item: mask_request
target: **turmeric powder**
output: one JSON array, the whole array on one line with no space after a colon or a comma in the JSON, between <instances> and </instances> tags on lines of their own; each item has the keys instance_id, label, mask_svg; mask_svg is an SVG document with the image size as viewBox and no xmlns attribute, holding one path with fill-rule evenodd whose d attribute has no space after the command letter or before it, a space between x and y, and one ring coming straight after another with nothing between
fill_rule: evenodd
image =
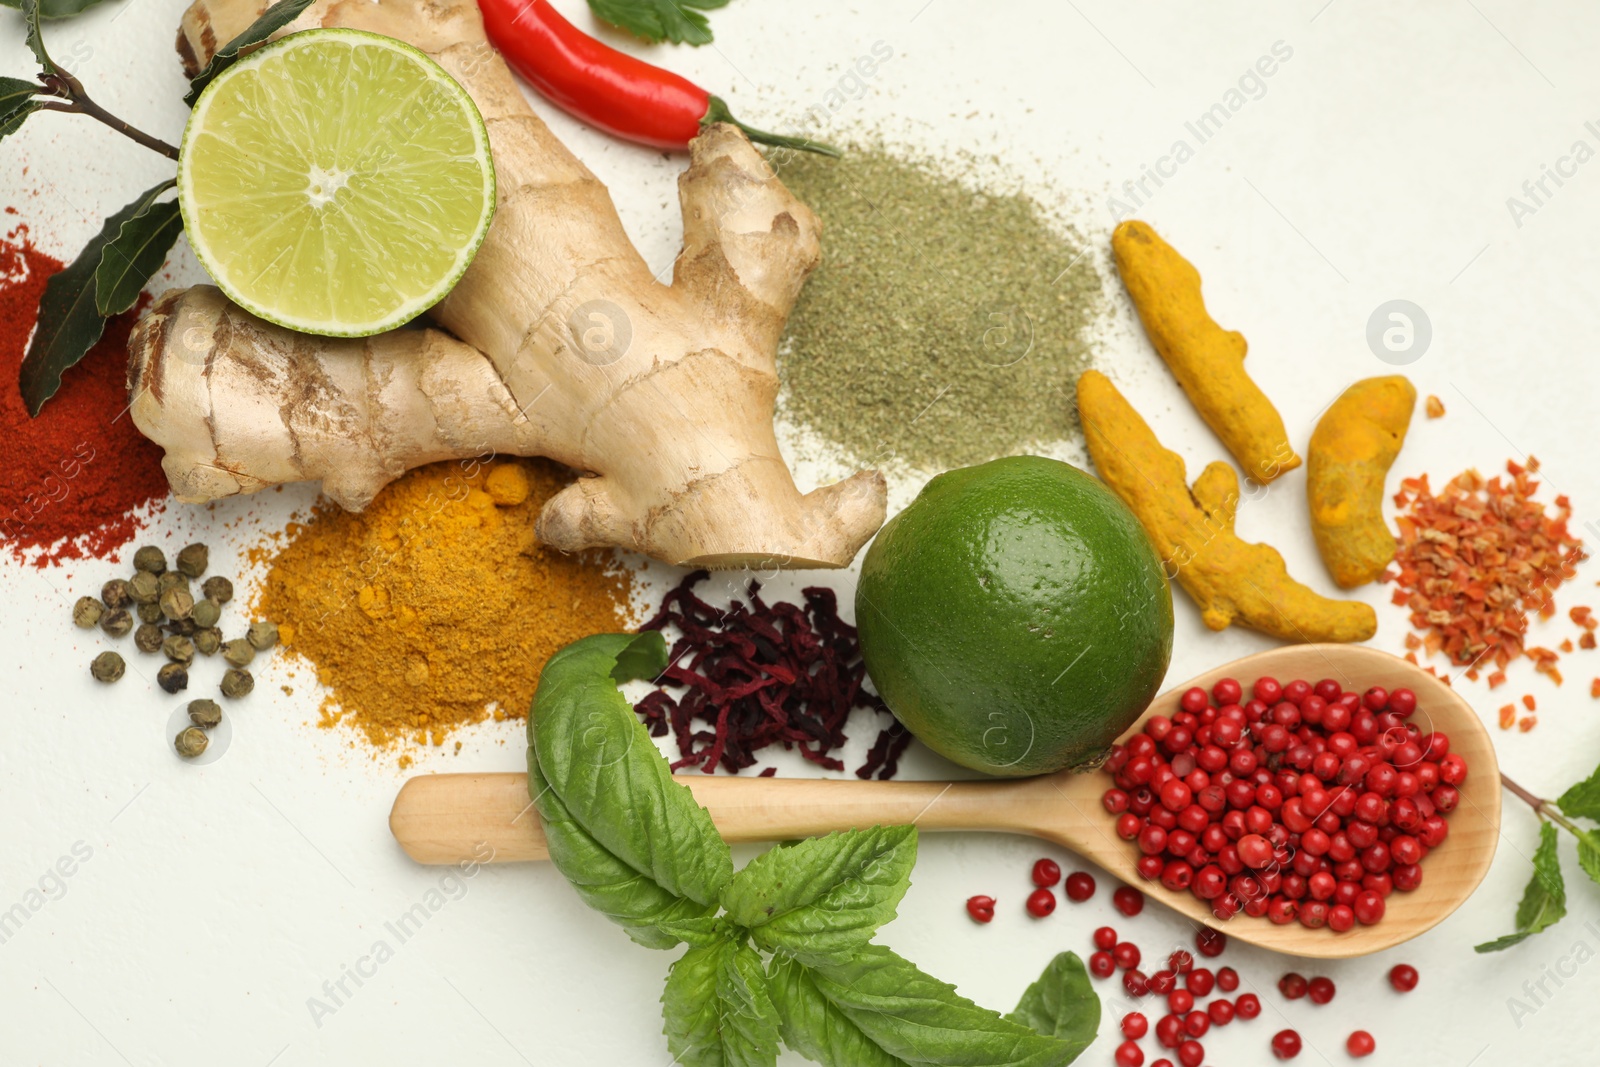
<instances>
[{"instance_id":1,"label":"turmeric powder","mask_svg":"<svg viewBox=\"0 0 1600 1067\"><path fill-rule=\"evenodd\" d=\"M1201 278L1197 270L1143 221L1127 219L1114 230L1111 244L1118 270L1155 349L1165 361L1193 405L1249 477L1264 484L1302 464L1292 448L1280 413L1243 368L1248 345L1241 333L1222 329L1208 314L1201 293Z\"/></svg>"},{"instance_id":2,"label":"turmeric powder","mask_svg":"<svg viewBox=\"0 0 1600 1067\"><path fill-rule=\"evenodd\" d=\"M1376 612L1367 604L1326 599L1289 577L1282 556L1269 545L1245 543L1233 530L1239 483L1232 466L1220 461L1209 464L1189 490L1183 459L1162 446L1149 426L1105 376L1090 370L1078 379L1077 401L1088 449L1103 481L1131 508L1153 543L1169 578L1175 579L1199 606L1206 626L1219 631L1235 621L1283 640L1299 642L1349 642L1369 639L1376 631Z\"/></svg>"},{"instance_id":3,"label":"turmeric powder","mask_svg":"<svg viewBox=\"0 0 1600 1067\"><path fill-rule=\"evenodd\" d=\"M1384 522L1382 512L1385 478L1403 443L1415 408L1416 390L1404 376L1395 375L1366 379L1351 386L1325 411L1312 434L1308 450L1307 497L1315 542L1331 575L1341 588L1352 588L1378 579L1395 556L1396 538Z\"/></svg>"},{"instance_id":4,"label":"turmeric powder","mask_svg":"<svg viewBox=\"0 0 1600 1067\"><path fill-rule=\"evenodd\" d=\"M544 661L563 645L589 634L630 629L632 577L610 550L567 555L539 543L532 532L541 507L571 480L563 469L544 460L500 459L491 465L472 460L438 463L413 469L383 489L365 511L353 514L324 501L307 524L290 524L286 543L274 553L255 610L277 622L285 649L309 662L327 690L320 725L351 724L375 747L407 742L439 746L454 729L469 723L525 717Z\"/></svg>"}]
</instances>

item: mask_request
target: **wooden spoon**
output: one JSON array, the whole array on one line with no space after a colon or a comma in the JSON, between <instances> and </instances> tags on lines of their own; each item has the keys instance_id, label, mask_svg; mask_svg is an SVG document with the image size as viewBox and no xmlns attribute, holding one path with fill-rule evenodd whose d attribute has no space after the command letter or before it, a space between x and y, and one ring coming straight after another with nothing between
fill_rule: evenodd
<instances>
[{"instance_id":1,"label":"wooden spoon","mask_svg":"<svg viewBox=\"0 0 1600 1067\"><path fill-rule=\"evenodd\" d=\"M1037 778L948 782L770 779L694 774L680 775L729 842L775 841L879 824L915 823L923 831L982 830L1022 833L1052 841L1088 859L1198 923L1215 922L1208 905L1188 892L1173 892L1137 876L1135 845L1118 839L1099 798L1111 782L1106 774L1062 772ZM1348 690L1412 688L1419 700L1413 719L1423 731L1443 730L1470 767L1458 808L1448 816L1449 837L1423 861L1424 882L1416 891L1390 895L1385 916L1378 924L1337 933L1241 915L1225 925L1229 937L1303 957L1344 958L1380 951L1416 937L1451 914L1481 882L1491 863L1499 836L1500 792L1498 768L1491 740L1475 712L1458 694L1425 671L1401 659L1364 646L1300 644L1252 655L1208 672L1158 697L1144 715L1175 712L1180 694L1193 685L1209 690L1219 678L1234 677L1247 687L1259 676L1313 681L1331 676ZM548 858L538 816L530 805L525 774L428 774L408 780L398 795L389 820L392 832L411 858L426 864L452 864L493 851L491 863Z\"/></svg>"}]
</instances>

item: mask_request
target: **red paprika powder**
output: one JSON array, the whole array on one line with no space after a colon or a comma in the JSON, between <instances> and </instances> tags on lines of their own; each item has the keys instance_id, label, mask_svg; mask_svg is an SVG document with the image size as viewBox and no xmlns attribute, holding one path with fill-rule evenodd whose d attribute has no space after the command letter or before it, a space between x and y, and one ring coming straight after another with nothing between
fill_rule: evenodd
<instances>
[{"instance_id":1,"label":"red paprika powder","mask_svg":"<svg viewBox=\"0 0 1600 1067\"><path fill-rule=\"evenodd\" d=\"M0 238L0 471L0 542L18 558L42 567L61 560L104 557L131 540L147 520L135 511L165 498L169 489L160 465L161 451L138 432L127 412L126 371L128 336L142 306L108 321L104 335L85 358L65 375L61 389L36 419L29 417L18 387L18 371L36 319L39 300L48 277L64 264L34 247L26 227L20 224Z\"/></svg>"}]
</instances>

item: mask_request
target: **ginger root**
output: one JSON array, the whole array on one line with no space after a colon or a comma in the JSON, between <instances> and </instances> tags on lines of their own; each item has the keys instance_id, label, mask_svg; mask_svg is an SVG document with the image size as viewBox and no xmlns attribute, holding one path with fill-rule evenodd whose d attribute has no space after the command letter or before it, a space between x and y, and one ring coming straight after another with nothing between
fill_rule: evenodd
<instances>
[{"instance_id":1,"label":"ginger root","mask_svg":"<svg viewBox=\"0 0 1600 1067\"><path fill-rule=\"evenodd\" d=\"M499 453L549 457L587 475L552 498L539 514L537 537L556 549L620 546L673 563L726 568L760 560L796 566L846 566L885 518L885 480L874 471L802 495L779 451L772 427L777 342L800 287L819 259L819 223L735 127L712 125L696 139L679 186L685 237L670 286L659 283L628 239L604 186L545 127L486 38L474 0L318 0L287 29L345 25L393 36L428 52L470 92L486 122L498 177L499 211L469 271L429 316L440 329L403 330L361 340L315 339L254 319L207 286L166 293L141 322L130 344L131 411L138 428L167 451L163 466L179 499L203 501L291 481L320 479L332 500L358 510L404 470L429 462ZM183 16L177 47L191 73L262 13L268 0L197 0Z\"/></svg>"},{"instance_id":2,"label":"ginger root","mask_svg":"<svg viewBox=\"0 0 1600 1067\"><path fill-rule=\"evenodd\" d=\"M1416 391L1405 377L1397 375L1366 379L1351 386L1327 409L1312 434L1307 459L1307 496L1315 541L1328 570L1340 588L1351 588L1378 579L1395 555L1396 539L1384 522L1382 512L1385 477L1402 446L1415 407Z\"/></svg>"},{"instance_id":3,"label":"ginger root","mask_svg":"<svg viewBox=\"0 0 1600 1067\"><path fill-rule=\"evenodd\" d=\"M1115 229L1112 239L1113 254L1121 277L1155 349L1165 361L1191 402L1248 476L1264 484L1302 464L1292 448L1281 415L1243 368L1248 343L1239 332L1223 330L1208 314L1201 293L1201 277L1195 268L1141 220L1126 220Z\"/></svg>"},{"instance_id":4,"label":"ginger root","mask_svg":"<svg viewBox=\"0 0 1600 1067\"><path fill-rule=\"evenodd\" d=\"M1235 621L1288 642L1349 642L1369 639L1376 631L1376 614L1368 604L1326 599L1290 578L1281 555L1269 545L1244 543L1232 530L1240 491L1234 468L1219 460L1206 467L1189 491L1183 459L1162 446L1149 426L1105 376L1093 370L1081 375L1077 389L1078 407L1090 454L1103 480L1129 506L1153 542L1168 577L1176 580L1199 606L1206 626L1219 631Z\"/></svg>"}]
</instances>

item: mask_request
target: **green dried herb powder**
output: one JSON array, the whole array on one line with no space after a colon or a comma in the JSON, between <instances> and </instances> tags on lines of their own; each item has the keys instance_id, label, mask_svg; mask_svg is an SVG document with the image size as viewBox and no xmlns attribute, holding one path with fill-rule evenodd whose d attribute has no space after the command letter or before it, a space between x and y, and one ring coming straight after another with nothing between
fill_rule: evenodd
<instances>
[{"instance_id":1,"label":"green dried herb powder","mask_svg":"<svg viewBox=\"0 0 1600 1067\"><path fill-rule=\"evenodd\" d=\"M987 195L924 163L871 146L851 148L841 160L788 152L774 160L783 179L823 220L823 263L806 285L790 321L779 364L783 415L835 442L861 463L938 469L967 465L1078 435L1073 399L1076 379L1089 365L1087 333L1103 308L1102 281L1082 238L1047 218L1038 203L1023 195Z\"/></svg>"}]
</instances>

